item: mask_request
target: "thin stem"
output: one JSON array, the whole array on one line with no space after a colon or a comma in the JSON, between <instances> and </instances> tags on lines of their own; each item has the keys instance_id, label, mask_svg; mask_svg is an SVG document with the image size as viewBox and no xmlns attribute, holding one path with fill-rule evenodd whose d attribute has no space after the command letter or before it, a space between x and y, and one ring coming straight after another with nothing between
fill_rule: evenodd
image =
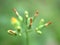
<instances>
[{"instance_id":1,"label":"thin stem","mask_svg":"<svg viewBox=\"0 0 60 45\"><path fill-rule=\"evenodd\" d=\"M29 45L29 37L27 29L26 32L26 45Z\"/></svg>"},{"instance_id":2,"label":"thin stem","mask_svg":"<svg viewBox=\"0 0 60 45\"><path fill-rule=\"evenodd\" d=\"M29 36L28 32L27 21L28 18L26 18L26 31L25 29L26 37L26 45L29 45Z\"/></svg>"}]
</instances>

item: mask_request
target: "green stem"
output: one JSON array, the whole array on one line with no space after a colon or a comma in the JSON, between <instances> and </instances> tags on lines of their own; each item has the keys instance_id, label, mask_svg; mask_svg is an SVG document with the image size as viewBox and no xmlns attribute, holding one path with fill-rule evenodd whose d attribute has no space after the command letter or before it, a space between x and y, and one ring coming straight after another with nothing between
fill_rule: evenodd
<instances>
[{"instance_id":1,"label":"green stem","mask_svg":"<svg viewBox=\"0 0 60 45\"><path fill-rule=\"evenodd\" d=\"M29 35L27 29L28 31L27 23L27 19L29 18L26 18L26 31L25 29L26 37L26 45L29 45Z\"/></svg>"},{"instance_id":2,"label":"green stem","mask_svg":"<svg viewBox=\"0 0 60 45\"><path fill-rule=\"evenodd\" d=\"M27 29L26 32L26 45L29 45L29 37Z\"/></svg>"}]
</instances>

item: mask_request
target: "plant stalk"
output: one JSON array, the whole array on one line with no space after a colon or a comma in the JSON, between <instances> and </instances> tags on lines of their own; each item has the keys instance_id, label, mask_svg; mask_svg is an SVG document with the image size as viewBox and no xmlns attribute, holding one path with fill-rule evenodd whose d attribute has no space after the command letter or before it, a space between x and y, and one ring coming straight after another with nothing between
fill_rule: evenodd
<instances>
[{"instance_id":1,"label":"plant stalk","mask_svg":"<svg viewBox=\"0 0 60 45\"><path fill-rule=\"evenodd\" d=\"M26 45L29 45L29 37L27 29L26 32Z\"/></svg>"}]
</instances>

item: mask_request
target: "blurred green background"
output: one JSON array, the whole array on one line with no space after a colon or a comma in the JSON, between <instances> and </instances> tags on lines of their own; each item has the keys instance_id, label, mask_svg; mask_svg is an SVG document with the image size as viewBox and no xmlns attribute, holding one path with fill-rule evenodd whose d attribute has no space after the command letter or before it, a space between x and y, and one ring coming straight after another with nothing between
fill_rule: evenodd
<instances>
[{"instance_id":1,"label":"blurred green background","mask_svg":"<svg viewBox=\"0 0 60 45\"><path fill-rule=\"evenodd\" d=\"M24 12L26 9L29 13L29 16L33 16L36 10L38 9L39 11L39 16L35 21L33 25L33 30L35 28L38 23L36 22L40 22L38 21L42 18L45 19L45 22L51 21L53 23L51 25L41 30L43 33L41 35L37 35L35 32L31 32L29 35L29 45L60 45L60 0L0 0L0 45L26 45L26 41L24 35L22 37L16 36L12 36L7 33L8 30L10 29L14 29L12 25L11 24L11 17L16 17L16 14L11 10L14 8L16 8L21 16L23 17L24 16Z\"/></svg>"}]
</instances>

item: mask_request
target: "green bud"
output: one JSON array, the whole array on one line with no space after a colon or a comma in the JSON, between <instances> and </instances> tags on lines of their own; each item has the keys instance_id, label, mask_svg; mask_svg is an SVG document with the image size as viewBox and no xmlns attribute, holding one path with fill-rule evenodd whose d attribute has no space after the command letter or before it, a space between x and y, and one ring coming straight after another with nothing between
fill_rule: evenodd
<instances>
[{"instance_id":1,"label":"green bud","mask_svg":"<svg viewBox=\"0 0 60 45\"><path fill-rule=\"evenodd\" d=\"M37 34L41 34L43 33L39 30L35 32L39 33Z\"/></svg>"},{"instance_id":2,"label":"green bud","mask_svg":"<svg viewBox=\"0 0 60 45\"><path fill-rule=\"evenodd\" d=\"M45 19L41 19L39 23L39 25L43 25L45 21L43 20Z\"/></svg>"},{"instance_id":3,"label":"green bud","mask_svg":"<svg viewBox=\"0 0 60 45\"><path fill-rule=\"evenodd\" d=\"M19 25L17 28L18 33L19 32L21 32L21 27Z\"/></svg>"},{"instance_id":4,"label":"green bud","mask_svg":"<svg viewBox=\"0 0 60 45\"><path fill-rule=\"evenodd\" d=\"M19 32L19 36L22 36L21 32L20 34Z\"/></svg>"},{"instance_id":5,"label":"green bud","mask_svg":"<svg viewBox=\"0 0 60 45\"><path fill-rule=\"evenodd\" d=\"M37 27L36 30L39 30Z\"/></svg>"},{"instance_id":6,"label":"green bud","mask_svg":"<svg viewBox=\"0 0 60 45\"><path fill-rule=\"evenodd\" d=\"M28 18L28 11L25 11L25 17Z\"/></svg>"},{"instance_id":7,"label":"green bud","mask_svg":"<svg viewBox=\"0 0 60 45\"><path fill-rule=\"evenodd\" d=\"M21 35L21 27L19 26L15 29L17 29L17 33L20 37Z\"/></svg>"},{"instance_id":8,"label":"green bud","mask_svg":"<svg viewBox=\"0 0 60 45\"><path fill-rule=\"evenodd\" d=\"M28 11L25 11L25 15L28 15Z\"/></svg>"}]
</instances>

